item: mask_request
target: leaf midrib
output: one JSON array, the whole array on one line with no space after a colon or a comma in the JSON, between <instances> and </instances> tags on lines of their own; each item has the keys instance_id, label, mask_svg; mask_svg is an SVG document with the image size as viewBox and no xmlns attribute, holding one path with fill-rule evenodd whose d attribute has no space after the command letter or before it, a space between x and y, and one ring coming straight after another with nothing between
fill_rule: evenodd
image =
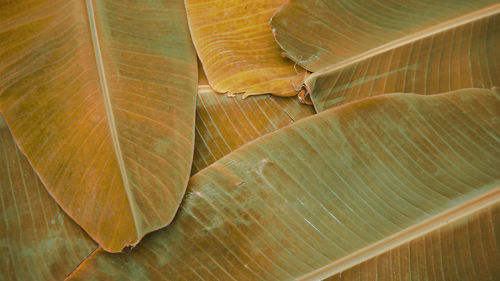
<instances>
[{"instance_id":1,"label":"leaf midrib","mask_svg":"<svg viewBox=\"0 0 500 281\"><path fill-rule=\"evenodd\" d=\"M388 51L411 43L436 34L482 19L500 12L500 4L496 4L491 6L490 6L462 16L449 20L414 33L397 39L374 48L357 55L333 64L314 73L309 76L304 83L307 91L311 94L311 86L307 83L319 76L334 72L349 65L354 64L366 59Z\"/></svg>"},{"instance_id":2,"label":"leaf midrib","mask_svg":"<svg viewBox=\"0 0 500 281\"><path fill-rule=\"evenodd\" d=\"M352 267L400 246L425 235L442 227L450 224L468 216L480 210L496 204L500 201L500 186L490 191L480 195L455 207L454 207L391 235L383 239L378 241L335 261L304 276L297 280L322 280L339 273Z\"/></svg>"},{"instance_id":3,"label":"leaf midrib","mask_svg":"<svg viewBox=\"0 0 500 281\"><path fill-rule=\"evenodd\" d=\"M123 184L133 219L135 232L139 238L140 234L138 232L139 224L133 201L133 196L131 189L126 167L123 157L117 129L116 122L114 117L110 94L104 69L104 65L101 52L94 11L92 0L86 0L87 12L96 61L99 75L100 83L104 99L105 107L114 150L122 178Z\"/></svg>"}]
</instances>

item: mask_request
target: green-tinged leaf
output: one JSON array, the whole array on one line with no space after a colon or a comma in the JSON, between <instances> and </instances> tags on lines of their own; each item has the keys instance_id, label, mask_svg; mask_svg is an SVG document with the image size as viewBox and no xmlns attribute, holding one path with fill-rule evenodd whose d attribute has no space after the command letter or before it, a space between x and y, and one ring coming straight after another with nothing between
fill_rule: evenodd
<instances>
[{"instance_id":1,"label":"green-tinged leaf","mask_svg":"<svg viewBox=\"0 0 500 281\"><path fill-rule=\"evenodd\" d=\"M194 159L191 173L194 174L240 146L267 133L274 131L307 116L314 114L313 107L302 104L294 97L279 97L266 95L243 99L237 97L231 98L215 93L207 85L200 85L198 91Z\"/></svg>"},{"instance_id":2,"label":"green-tinged leaf","mask_svg":"<svg viewBox=\"0 0 500 281\"><path fill-rule=\"evenodd\" d=\"M301 67L295 67L294 63L288 59L281 56L281 50L273 37L269 22L273 14L285 0L217 0L213 1L205 0L185 0L186 6L193 41L209 82L213 89L218 92L232 94L244 93L244 97L249 96L269 93L281 96L292 96L297 94L296 88L300 88L305 72Z\"/></svg>"},{"instance_id":3,"label":"green-tinged leaf","mask_svg":"<svg viewBox=\"0 0 500 281\"><path fill-rule=\"evenodd\" d=\"M329 108L377 94L398 92L424 94L428 95L466 88L488 88L500 85L500 28L500 4L468 15L432 30L417 36L412 36L406 41L399 44L392 44L385 49L370 53L332 66L317 72L308 77L305 83L318 112Z\"/></svg>"},{"instance_id":4,"label":"green-tinged leaf","mask_svg":"<svg viewBox=\"0 0 500 281\"><path fill-rule=\"evenodd\" d=\"M65 211L95 239L106 250L119 251L126 246L136 244L147 233L167 225L173 217L183 196L190 173L193 152L197 69L196 54L190 38L183 0L126 1L108 0L99 1L61 0L3 1L0 11L0 110L4 115L15 138L51 194Z\"/></svg>"},{"instance_id":5,"label":"green-tinged leaf","mask_svg":"<svg viewBox=\"0 0 500 281\"><path fill-rule=\"evenodd\" d=\"M275 37L287 56L310 71L317 71L321 69L367 53L374 53L379 49L398 44L412 38L420 36L429 29L446 27L446 22L489 6L499 2L495 0L451 0L391 1L387 0L377 1L349 0L290 0L278 10L272 19L271 23Z\"/></svg>"},{"instance_id":6,"label":"green-tinged leaf","mask_svg":"<svg viewBox=\"0 0 500 281\"><path fill-rule=\"evenodd\" d=\"M348 259L359 250L384 251L398 233L420 234L428 226L435 226L462 216L471 210L471 206L485 206L500 199L500 95L492 90L471 89L458 92L433 96L398 94L373 97L306 118L245 145L201 171L190 179L187 195L175 220L168 228L151 234L129 254L110 254L98 249L74 271L68 280L290 280L297 279L341 259Z\"/></svg>"},{"instance_id":7,"label":"green-tinged leaf","mask_svg":"<svg viewBox=\"0 0 500 281\"><path fill-rule=\"evenodd\" d=\"M25 157L18 148L4 121L0 115L0 254L0 280L61 280L65 277L98 246L93 240L61 210L47 192Z\"/></svg>"},{"instance_id":8,"label":"green-tinged leaf","mask_svg":"<svg viewBox=\"0 0 500 281\"><path fill-rule=\"evenodd\" d=\"M388 251L328 278L326 281L348 281L371 280L375 281L390 280L444 280L494 281L500 279L500 236L498 232L500 228L500 203L492 205L479 210L455 222L449 223L431 232Z\"/></svg>"}]
</instances>

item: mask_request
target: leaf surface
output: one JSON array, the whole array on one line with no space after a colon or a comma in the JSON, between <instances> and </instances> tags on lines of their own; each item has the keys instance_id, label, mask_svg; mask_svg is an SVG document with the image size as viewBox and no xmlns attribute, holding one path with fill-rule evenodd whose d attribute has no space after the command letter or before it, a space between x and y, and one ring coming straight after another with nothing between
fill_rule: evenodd
<instances>
[{"instance_id":1,"label":"leaf surface","mask_svg":"<svg viewBox=\"0 0 500 281\"><path fill-rule=\"evenodd\" d=\"M500 228L500 202L481 209L457 221L441 227L429 233L346 270L336 274L324 280L329 281L369 280L376 275L376 281L381 280L471 280L492 281L500 279L500 236L498 232Z\"/></svg>"},{"instance_id":2,"label":"leaf surface","mask_svg":"<svg viewBox=\"0 0 500 281\"><path fill-rule=\"evenodd\" d=\"M0 114L0 238L0 280L60 280L67 276L74 268L98 246L90 237L61 210L47 192L32 167L17 146L3 119Z\"/></svg>"},{"instance_id":3,"label":"leaf surface","mask_svg":"<svg viewBox=\"0 0 500 281\"><path fill-rule=\"evenodd\" d=\"M232 94L244 93L244 96L263 94L269 93L280 96L292 96L297 94L296 88L300 88L305 73L300 67L295 68L293 62L281 56L281 50L274 40L269 23L271 17L278 7L282 4L284 0L256 0L252 1L240 0L185 0L192 37L209 82L213 89L218 92Z\"/></svg>"},{"instance_id":4,"label":"leaf surface","mask_svg":"<svg viewBox=\"0 0 500 281\"><path fill-rule=\"evenodd\" d=\"M193 153L197 66L195 50L191 43L183 1L178 0L138 2L134 1L78 1L74 0L54 1L23 1L5 3L0 10L0 110L4 115L17 141L50 193L65 211L95 239L106 250L116 252L128 245L134 245L147 233L167 225L174 216L187 186Z\"/></svg>"},{"instance_id":5,"label":"leaf surface","mask_svg":"<svg viewBox=\"0 0 500 281\"><path fill-rule=\"evenodd\" d=\"M301 104L296 97L280 97L264 95L243 99L236 97L232 98L216 93L206 85L200 85L198 91L194 159L191 173L194 174L239 147L252 140L290 124L300 119L315 114L312 106Z\"/></svg>"},{"instance_id":6,"label":"leaf surface","mask_svg":"<svg viewBox=\"0 0 500 281\"><path fill-rule=\"evenodd\" d=\"M426 29L461 16L497 3L495 0L480 0L476 1L462 0L448 0L434 1L430 0L416 1L386 1L340 0L336 1L320 0L290 0L279 9L272 19L271 24L277 41L291 59L308 70L313 72L367 52L372 52L383 45L390 45L418 34Z\"/></svg>"},{"instance_id":7,"label":"leaf surface","mask_svg":"<svg viewBox=\"0 0 500 281\"><path fill-rule=\"evenodd\" d=\"M73 280L276 280L291 280L299 278L342 258L347 259L355 252L372 247L387 238L415 226L444 223L452 217L461 217L473 206L485 206L500 199L500 118L500 94L492 90L471 89L447 94L431 96L399 94L377 96L311 116L245 145L191 177L187 195L176 218L170 227L151 234L128 255L112 255L100 250L96 251L79 266L68 279Z\"/></svg>"},{"instance_id":8,"label":"leaf surface","mask_svg":"<svg viewBox=\"0 0 500 281\"><path fill-rule=\"evenodd\" d=\"M412 36L407 40L367 54L331 66L310 75L305 82L314 104L318 112L329 108L377 94L400 92L405 93L413 93L429 95L465 88L488 88L500 85L500 27L500 5L498 4L467 15L431 29L418 36Z\"/></svg>"}]
</instances>

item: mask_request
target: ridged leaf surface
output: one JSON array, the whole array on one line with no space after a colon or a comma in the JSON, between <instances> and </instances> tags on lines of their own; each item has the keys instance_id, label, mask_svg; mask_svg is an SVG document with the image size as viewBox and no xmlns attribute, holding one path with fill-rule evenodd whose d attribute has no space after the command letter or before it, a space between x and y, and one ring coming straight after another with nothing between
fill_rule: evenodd
<instances>
[{"instance_id":1,"label":"ridged leaf surface","mask_svg":"<svg viewBox=\"0 0 500 281\"><path fill-rule=\"evenodd\" d=\"M423 94L428 95L466 88L500 86L500 18L500 3L453 20L443 25L436 26L417 36L410 36L401 42L389 45L379 50L332 65L309 76L305 83L318 112L336 106L378 94L399 92Z\"/></svg>"},{"instance_id":2,"label":"ridged leaf surface","mask_svg":"<svg viewBox=\"0 0 500 281\"><path fill-rule=\"evenodd\" d=\"M272 15L284 1L280 0L255 0L251 1L243 0L185 0L191 32L195 46L210 84L218 92L232 94L244 93L245 96L271 93L280 96L292 96L297 94L296 88L300 88L305 71L299 67L295 67L293 62L281 56L281 50L273 37L269 23Z\"/></svg>"},{"instance_id":3,"label":"ridged leaf surface","mask_svg":"<svg viewBox=\"0 0 500 281\"><path fill-rule=\"evenodd\" d=\"M325 281L350 281L371 280L376 281L393 280L406 280L410 281L423 280L437 280L450 281L454 280L469 281L492 281L500 279L500 202L476 211L456 221L447 224L429 233L405 243L402 245L325 279Z\"/></svg>"},{"instance_id":4,"label":"ridged leaf surface","mask_svg":"<svg viewBox=\"0 0 500 281\"><path fill-rule=\"evenodd\" d=\"M402 233L418 236L424 230L464 216L475 206L486 206L500 200L500 169L500 94L491 90L471 89L452 93L430 96L399 94L378 96L320 113L264 136L234 151L191 178L186 198L174 222L166 229L153 233L128 254L116 255L97 250L74 271L68 280L291 280L300 278L342 259L352 259L358 251L384 251L400 238Z\"/></svg>"},{"instance_id":5,"label":"ridged leaf surface","mask_svg":"<svg viewBox=\"0 0 500 281\"><path fill-rule=\"evenodd\" d=\"M2 117L0 116L0 254L0 280L62 280L86 257L99 246L90 237L61 210L47 192L32 167L17 146Z\"/></svg>"},{"instance_id":6,"label":"ridged leaf surface","mask_svg":"<svg viewBox=\"0 0 500 281\"><path fill-rule=\"evenodd\" d=\"M17 141L50 193L67 213L107 250L116 252L128 245L134 245L147 233L167 225L173 217L185 191L190 172L193 151L197 70L196 54L190 38L183 0L154 1L76 0L2 1L0 12L0 110L5 117Z\"/></svg>"},{"instance_id":7,"label":"ridged leaf surface","mask_svg":"<svg viewBox=\"0 0 500 281\"><path fill-rule=\"evenodd\" d=\"M200 85L198 91L194 157L193 162L192 175L208 166L225 155L248 142L315 113L312 106L301 104L296 97L287 98L265 95L244 99L237 97L232 98L216 93L206 85Z\"/></svg>"},{"instance_id":8,"label":"ridged leaf surface","mask_svg":"<svg viewBox=\"0 0 500 281\"><path fill-rule=\"evenodd\" d=\"M499 2L494 0L442 0L438 1L428 0L396 1L385 0L377 1L351 0L290 0L280 8L273 18L271 23L277 41L289 57L300 65L313 72L362 54L372 52L385 45L389 45L423 33L428 29L445 22L494 4Z\"/></svg>"}]
</instances>

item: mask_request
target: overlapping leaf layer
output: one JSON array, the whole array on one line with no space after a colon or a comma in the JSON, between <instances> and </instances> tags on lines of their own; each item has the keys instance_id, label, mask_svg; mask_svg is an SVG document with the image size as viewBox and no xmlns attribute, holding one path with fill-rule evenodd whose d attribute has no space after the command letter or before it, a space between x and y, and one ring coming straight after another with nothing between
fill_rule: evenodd
<instances>
[{"instance_id":1,"label":"overlapping leaf layer","mask_svg":"<svg viewBox=\"0 0 500 281\"><path fill-rule=\"evenodd\" d=\"M196 56L189 34L183 0L159 1L98 1L88 0L34 1L24 0L2 3L0 22L0 110L5 117L15 138L51 194L65 211L108 251L121 251L125 246L136 244L147 233L167 225L173 217L182 199L190 173L193 152L197 68Z\"/></svg>"},{"instance_id":2,"label":"overlapping leaf layer","mask_svg":"<svg viewBox=\"0 0 500 281\"><path fill-rule=\"evenodd\" d=\"M89 238L82 229L71 220L57 205L47 192L37 175L17 146L2 117L0 117L0 236L0 280L62 280L94 250L99 246Z\"/></svg>"},{"instance_id":3,"label":"overlapping leaf layer","mask_svg":"<svg viewBox=\"0 0 500 281\"><path fill-rule=\"evenodd\" d=\"M435 94L448 91L474 87L487 88L500 85L500 17L500 5L495 5L465 16L452 22L444 28L437 28L417 37L412 37L399 45L391 46L379 52L367 55L326 68L311 75L305 82L314 103L316 110L320 111L346 103L379 94L400 92L424 94Z\"/></svg>"},{"instance_id":4,"label":"overlapping leaf layer","mask_svg":"<svg viewBox=\"0 0 500 281\"><path fill-rule=\"evenodd\" d=\"M0 1L0 111L7 121L0 117L0 241L0 280L123 280L319 280L490 280L500 279L499 217L500 179L500 5L493 0L393 1L320 1L122 0L40 0ZM297 99L272 96L295 96L302 85L301 101L307 103L309 94L318 114ZM218 93L260 95L249 99L231 98ZM109 254L137 245L121 254Z\"/></svg>"},{"instance_id":5,"label":"overlapping leaf layer","mask_svg":"<svg viewBox=\"0 0 500 281\"><path fill-rule=\"evenodd\" d=\"M363 54L376 52L377 50L425 33L430 29L449 26L448 22L499 2L494 0L446 0L436 1L430 0L390 1L338 0L334 1L324 0L290 0L280 8L273 18L271 23L277 41L291 59L307 69L314 72Z\"/></svg>"},{"instance_id":6,"label":"overlapping leaf layer","mask_svg":"<svg viewBox=\"0 0 500 281\"><path fill-rule=\"evenodd\" d=\"M231 94L244 93L244 97L251 95L265 94L269 93L280 96L294 96L301 84L305 73L300 67L295 67L293 62L281 56L281 50L274 40L269 21L274 12L283 4L283 0L256 0L252 1L240 0L185 0L191 31L196 48L209 82L213 89L218 92Z\"/></svg>"},{"instance_id":7,"label":"overlapping leaf layer","mask_svg":"<svg viewBox=\"0 0 500 281\"><path fill-rule=\"evenodd\" d=\"M370 98L307 118L241 147L191 178L187 196L178 215L171 226L149 236L128 255L112 255L98 249L70 276L69 280L213 280L292 280L303 276L373 245L406 229L430 220L431 225L447 222L448 216L440 220L441 213L452 209L460 216L467 207L468 201L480 197L480 206L498 201L500 178L499 168L500 96L496 91L473 89L435 96L426 96L394 94Z\"/></svg>"}]
</instances>

